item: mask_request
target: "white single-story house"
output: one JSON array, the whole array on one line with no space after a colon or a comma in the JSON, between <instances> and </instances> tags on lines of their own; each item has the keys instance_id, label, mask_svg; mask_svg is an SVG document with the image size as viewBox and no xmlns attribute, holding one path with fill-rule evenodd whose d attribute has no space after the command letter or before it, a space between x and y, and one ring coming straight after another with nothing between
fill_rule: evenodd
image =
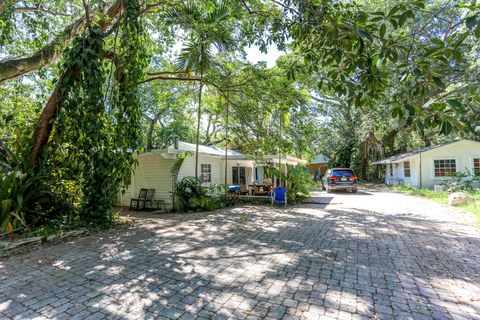
<instances>
[{"instance_id":1,"label":"white single-story house","mask_svg":"<svg viewBox=\"0 0 480 320\"><path fill-rule=\"evenodd\" d=\"M155 200L164 200L168 208L172 206L171 193L176 182L186 177L195 176L195 156L196 146L182 141L178 141L167 148L154 150L135 156L139 163L132 173L131 182L124 194L119 195L119 205L130 206L130 199L138 197L141 188L155 189ZM254 160L238 151L232 150L227 151L227 161L225 161L225 149L212 146L199 145L198 175L204 186L209 186L215 184L225 184L225 171L227 175L226 185L240 185L243 191L247 191L250 184L257 183L262 184L264 180L264 166L271 165L278 165L278 162L296 165L306 161L283 154L280 159L278 155L269 155L264 157L262 161ZM176 180L173 168L180 154L188 154L180 167ZM275 179L272 184L276 185Z\"/></svg>"},{"instance_id":2,"label":"white single-story house","mask_svg":"<svg viewBox=\"0 0 480 320\"><path fill-rule=\"evenodd\" d=\"M389 185L398 185L403 184L426 188L433 188L434 185L439 185L451 178L451 174L459 172L467 172L473 174L480 174L480 142L471 140L463 139L439 145L432 146L404 153L371 163L377 165L384 164L387 166L385 183Z\"/></svg>"}]
</instances>

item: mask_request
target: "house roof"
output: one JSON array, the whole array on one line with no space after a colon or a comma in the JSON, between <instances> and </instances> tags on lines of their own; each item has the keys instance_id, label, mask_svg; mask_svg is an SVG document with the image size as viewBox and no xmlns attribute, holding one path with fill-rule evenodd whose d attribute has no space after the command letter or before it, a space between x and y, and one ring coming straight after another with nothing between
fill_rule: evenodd
<instances>
[{"instance_id":1,"label":"house roof","mask_svg":"<svg viewBox=\"0 0 480 320\"><path fill-rule=\"evenodd\" d=\"M196 149L196 145L187 142L179 141L178 144L178 149L175 148L173 144L168 147L167 150L168 153L178 153L191 152L195 153ZM225 149L214 146L198 145L199 154L206 154L216 156L225 156ZM243 159L248 157L241 152L234 150L228 149L227 154L230 157L234 157L238 159Z\"/></svg>"},{"instance_id":2,"label":"house roof","mask_svg":"<svg viewBox=\"0 0 480 320\"><path fill-rule=\"evenodd\" d=\"M284 154L282 154L281 157L281 161L288 164L297 164L301 163L302 164L306 164L306 160L304 160L299 158ZM261 159L257 159L257 163L262 163L262 161L265 161L274 163L278 163L279 161L279 155L277 154L275 155L266 155Z\"/></svg>"},{"instance_id":3,"label":"house roof","mask_svg":"<svg viewBox=\"0 0 480 320\"><path fill-rule=\"evenodd\" d=\"M154 154L173 155L182 153L189 152L195 153L196 149L196 145L182 141L178 141L178 148L175 148L174 143L167 148L163 149L158 149L150 151L150 154ZM225 149L214 146L199 145L199 154L204 154L217 157L225 157ZM232 150L228 149L227 154L230 159L245 160L254 160L253 158L246 155L241 152L236 150ZM305 160L294 157L287 155L282 154L281 160L287 163L292 164L296 164L300 163L305 164L306 162ZM264 160L273 162L278 164L279 155L265 155Z\"/></svg>"},{"instance_id":4,"label":"house roof","mask_svg":"<svg viewBox=\"0 0 480 320\"><path fill-rule=\"evenodd\" d=\"M311 164L319 164L328 163L328 159L322 154L317 154L319 155L316 155L314 159L309 163Z\"/></svg>"},{"instance_id":5,"label":"house roof","mask_svg":"<svg viewBox=\"0 0 480 320\"><path fill-rule=\"evenodd\" d=\"M426 147L414 150L387 158L373 162L372 161L372 165L383 164L396 163L411 157L417 154L422 153L428 152L432 150L444 147L448 145L462 141L472 141L474 140L461 139L463 140L458 140L442 144Z\"/></svg>"}]
</instances>

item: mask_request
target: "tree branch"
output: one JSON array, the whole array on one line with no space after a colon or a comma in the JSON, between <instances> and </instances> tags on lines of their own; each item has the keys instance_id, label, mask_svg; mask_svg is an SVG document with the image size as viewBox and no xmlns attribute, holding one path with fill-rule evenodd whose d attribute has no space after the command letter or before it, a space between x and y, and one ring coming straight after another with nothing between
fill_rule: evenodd
<instances>
[{"instance_id":1,"label":"tree branch","mask_svg":"<svg viewBox=\"0 0 480 320\"><path fill-rule=\"evenodd\" d=\"M38 12L43 13L54 16L64 16L68 17L72 16L68 14L55 12L41 7L18 7L14 9L15 14L16 13L36 13ZM1 13L1 9L0 7L0 11Z\"/></svg>"},{"instance_id":2,"label":"tree branch","mask_svg":"<svg viewBox=\"0 0 480 320\"><path fill-rule=\"evenodd\" d=\"M278 5L279 6L283 7L283 8L292 12L296 14L298 14L300 13L296 10L284 4L279 1L273 0L269 0L272 2Z\"/></svg>"},{"instance_id":3,"label":"tree branch","mask_svg":"<svg viewBox=\"0 0 480 320\"><path fill-rule=\"evenodd\" d=\"M88 27L91 23L90 14L88 4L87 5L86 0L82 0L82 2L85 12L85 17L87 25Z\"/></svg>"},{"instance_id":4,"label":"tree branch","mask_svg":"<svg viewBox=\"0 0 480 320\"><path fill-rule=\"evenodd\" d=\"M177 77L171 77L157 76L155 77L149 78L145 80L140 82L141 83L145 83L157 80L164 80L181 81L201 81L201 79L196 77L185 78Z\"/></svg>"},{"instance_id":5,"label":"tree branch","mask_svg":"<svg viewBox=\"0 0 480 320\"><path fill-rule=\"evenodd\" d=\"M191 74L191 72L187 71L161 71L159 72L148 72L146 73L148 76L152 76L169 75L174 75L187 74Z\"/></svg>"},{"instance_id":6,"label":"tree branch","mask_svg":"<svg viewBox=\"0 0 480 320\"><path fill-rule=\"evenodd\" d=\"M48 66L59 58L62 48L70 43L73 38L81 32L86 23L86 17L81 17L65 28L63 32L50 43L30 56L8 59L0 61L0 84L7 81L14 79L35 70ZM118 0L104 12L97 12L97 16L105 15L105 19L100 22L100 27L105 30L114 17L119 13L122 0Z\"/></svg>"}]
</instances>

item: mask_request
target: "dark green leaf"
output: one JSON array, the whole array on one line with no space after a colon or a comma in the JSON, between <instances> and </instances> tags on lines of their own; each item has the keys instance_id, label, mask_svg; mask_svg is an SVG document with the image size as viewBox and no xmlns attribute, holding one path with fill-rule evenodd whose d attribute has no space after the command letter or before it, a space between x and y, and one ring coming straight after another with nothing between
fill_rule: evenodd
<instances>
[{"instance_id":1,"label":"dark green leaf","mask_svg":"<svg viewBox=\"0 0 480 320\"><path fill-rule=\"evenodd\" d=\"M445 85L441 79L439 77L433 76L432 79L435 83L435 84L438 88L443 90L444 88L445 90Z\"/></svg>"},{"instance_id":2,"label":"dark green leaf","mask_svg":"<svg viewBox=\"0 0 480 320\"><path fill-rule=\"evenodd\" d=\"M463 107L462 103L455 99L447 99L447 102L453 107L458 109L462 109Z\"/></svg>"},{"instance_id":3,"label":"dark green leaf","mask_svg":"<svg viewBox=\"0 0 480 320\"><path fill-rule=\"evenodd\" d=\"M445 45L443 41L437 38L433 38L432 40L431 38L431 42L432 42L438 46L442 47L446 46Z\"/></svg>"},{"instance_id":4,"label":"dark green leaf","mask_svg":"<svg viewBox=\"0 0 480 320\"><path fill-rule=\"evenodd\" d=\"M466 25L470 30L474 30L472 29L477 25L477 21L475 16L472 16L466 19Z\"/></svg>"},{"instance_id":5,"label":"dark green leaf","mask_svg":"<svg viewBox=\"0 0 480 320\"><path fill-rule=\"evenodd\" d=\"M384 24L382 24L380 28L380 37L384 38L383 37L385 36L386 30L386 25Z\"/></svg>"}]
</instances>

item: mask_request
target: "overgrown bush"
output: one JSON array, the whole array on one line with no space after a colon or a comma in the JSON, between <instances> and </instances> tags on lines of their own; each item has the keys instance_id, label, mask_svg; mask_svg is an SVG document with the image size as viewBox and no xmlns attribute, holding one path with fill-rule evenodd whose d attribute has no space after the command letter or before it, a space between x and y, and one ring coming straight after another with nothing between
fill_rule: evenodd
<instances>
[{"instance_id":1,"label":"overgrown bush","mask_svg":"<svg viewBox=\"0 0 480 320\"><path fill-rule=\"evenodd\" d=\"M285 176L284 172L280 172L278 168L272 167L269 169L269 173L279 179L286 181L288 186L287 191L287 198L289 202L297 201L301 201L310 195L310 189L314 187L318 187L314 180L312 178L310 171L305 167L307 166L299 165L295 166L287 164L287 173Z\"/></svg>"},{"instance_id":2,"label":"overgrown bush","mask_svg":"<svg viewBox=\"0 0 480 320\"><path fill-rule=\"evenodd\" d=\"M44 176L38 175L30 175L16 170L5 173L0 173L0 233L11 232L17 229L33 227L47 224L53 222L66 212L70 211L68 204L53 193L48 185Z\"/></svg>"},{"instance_id":3,"label":"overgrown bush","mask_svg":"<svg viewBox=\"0 0 480 320\"><path fill-rule=\"evenodd\" d=\"M197 178L193 177L186 177L176 184L172 197L174 200L174 206L175 210L183 212L200 210L209 211L224 207L226 206L225 189L223 186L218 185L214 185L210 187L205 187L201 185L201 181Z\"/></svg>"},{"instance_id":4,"label":"overgrown bush","mask_svg":"<svg viewBox=\"0 0 480 320\"><path fill-rule=\"evenodd\" d=\"M23 160L22 156L10 151L4 144L0 144L0 233L8 233L20 229L27 229L31 230L41 226L52 226L67 223L66 217L73 217L75 212L72 205L68 201L59 191L64 189L58 176L46 172L43 167L35 173L24 168L28 167Z\"/></svg>"},{"instance_id":5,"label":"overgrown bush","mask_svg":"<svg viewBox=\"0 0 480 320\"><path fill-rule=\"evenodd\" d=\"M443 185L445 185L445 190L449 192L457 192L459 191L472 192L479 189L480 185L480 175L474 175L468 171L466 172L458 172L451 175L451 179L444 182Z\"/></svg>"}]
</instances>

